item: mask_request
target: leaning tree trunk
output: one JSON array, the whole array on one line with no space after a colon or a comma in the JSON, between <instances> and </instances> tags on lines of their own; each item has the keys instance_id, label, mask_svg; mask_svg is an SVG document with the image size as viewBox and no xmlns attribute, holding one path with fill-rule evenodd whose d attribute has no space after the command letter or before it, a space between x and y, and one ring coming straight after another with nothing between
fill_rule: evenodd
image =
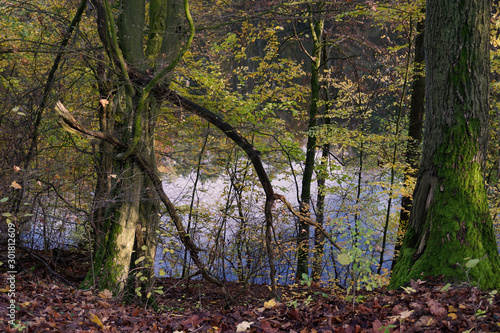
<instances>
[{"instance_id":1,"label":"leaning tree trunk","mask_svg":"<svg viewBox=\"0 0 500 333\"><path fill-rule=\"evenodd\" d=\"M422 278L428 275L443 275L450 280L460 280L478 284L485 288L500 288L500 261L487 200L483 175L483 168L488 140L489 37L490 0L470 0L456 1L434 0L427 1L425 41L426 47L426 113L424 143L420 170L414 195L409 227L389 287L397 287L412 279ZM466 273L466 258L483 259Z\"/></svg>"}]
</instances>

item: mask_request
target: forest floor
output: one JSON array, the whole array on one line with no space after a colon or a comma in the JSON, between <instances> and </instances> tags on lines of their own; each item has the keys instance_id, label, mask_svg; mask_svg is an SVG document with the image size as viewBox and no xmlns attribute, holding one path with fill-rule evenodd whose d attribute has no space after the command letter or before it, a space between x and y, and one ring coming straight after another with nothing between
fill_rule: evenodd
<instances>
[{"instance_id":1,"label":"forest floor","mask_svg":"<svg viewBox=\"0 0 500 333\"><path fill-rule=\"evenodd\" d=\"M500 296L492 292L482 291L466 285L449 285L436 278L417 282L413 281L406 287L391 291L384 289L347 296L345 291L323 288L305 283L279 287L280 300L269 299L270 292L268 286L227 283L225 293L219 288L199 280L158 279L158 286L163 286L164 293L157 296L157 310L124 304L113 298L109 291L97 292L75 288L67 284L79 285L85 265L72 264L65 267L60 264L52 269L49 261L42 265L34 262L23 262L24 270L15 276L15 292L9 285L9 273L0 274L0 332L241 332L414 332L500 332ZM15 314L17 326L11 328L8 324L9 305L11 300L15 300ZM8 297L13 290L16 296Z\"/></svg>"}]
</instances>

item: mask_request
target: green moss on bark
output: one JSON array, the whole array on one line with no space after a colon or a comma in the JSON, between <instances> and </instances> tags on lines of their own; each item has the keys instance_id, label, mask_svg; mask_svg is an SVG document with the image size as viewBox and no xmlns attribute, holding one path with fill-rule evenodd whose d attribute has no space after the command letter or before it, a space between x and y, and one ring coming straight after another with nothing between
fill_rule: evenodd
<instances>
[{"instance_id":1,"label":"green moss on bark","mask_svg":"<svg viewBox=\"0 0 500 333\"><path fill-rule=\"evenodd\" d=\"M443 275L449 280L470 282L485 288L500 288L500 263L485 191L481 165L477 157L477 140L471 140L470 133L478 133L478 122L469 122L469 128L462 128L467 123L462 120L451 129L436 155L434 162L437 167L437 180L420 234L416 235L414 229L409 230L389 287L395 288L413 279L421 279L428 275L432 276ZM467 277L463 268L466 258L484 258L478 265L470 270ZM418 250L424 246L423 252Z\"/></svg>"}]
</instances>

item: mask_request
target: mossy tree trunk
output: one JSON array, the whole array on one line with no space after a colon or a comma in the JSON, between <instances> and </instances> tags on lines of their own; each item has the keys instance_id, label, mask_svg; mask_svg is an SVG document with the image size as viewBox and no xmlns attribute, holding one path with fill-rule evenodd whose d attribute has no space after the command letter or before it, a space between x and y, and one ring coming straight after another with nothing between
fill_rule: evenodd
<instances>
[{"instance_id":1,"label":"mossy tree trunk","mask_svg":"<svg viewBox=\"0 0 500 333\"><path fill-rule=\"evenodd\" d=\"M160 100L150 93L156 84L168 85L171 70L179 59L184 28L182 18L184 8L182 0L152 0L146 15L146 0L122 0L119 13L114 13L107 0L93 0L92 4L96 10L99 33L107 54L108 83L99 85L101 98L100 115L101 129L130 144L129 152L117 151L105 143L100 143L99 174L96 190L94 224L97 228L94 265L95 280L99 289L110 289L117 293L123 292L127 282L131 290L139 290L144 298L151 284L156 247L160 202L152 182L128 156L134 151L140 153L150 166L155 167L155 126ZM85 283L89 285L94 279L90 271ZM149 23L147 40L143 35ZM148 279L139 279L140 275ZM134 274L129 276L132 269Z\"/></svg>"},{"instance_id":2,"label":"mossy tree trunk","mask_svg":"<svg viewBox=\"0 0 500 333\"><path fill-rule=\"evenodd\" d=\"M443 275L450 280L468 280L485 288L500 288L500 261L487 200L483 175L483 168L488 140L489 41L490 0L465 0L459 1L433 0L426 3L426 29L425 34L426 56L426 113L423 149L421 163L414 195L409 227L391 279L390 287L395 288L413 279L421 279L428 275ZM467 277L463 268L466 258L482 259L479 264L470 270Z\"/></svg>"}]
</instances>

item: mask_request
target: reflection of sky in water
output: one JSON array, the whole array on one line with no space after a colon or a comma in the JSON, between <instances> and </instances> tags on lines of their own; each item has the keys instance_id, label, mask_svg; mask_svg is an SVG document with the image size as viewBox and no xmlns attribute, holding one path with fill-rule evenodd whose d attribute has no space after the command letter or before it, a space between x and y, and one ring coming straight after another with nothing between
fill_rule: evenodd
<instances>
[{"instance_id":1,"label":"reflection of sky in water","mask_svg":"<svg viewBox=\"0 0 500 333\"><path fill-rule=\"evenodd\" d=\"M366 251L367 258L361 259L375 271L377 267L372 263L378 263L381 245L381 228L373 229L373 221L385 217L388 196L380 185L372 185L384 176L376 174L368 175L364 174L367 180L363 180L359 206L357 230L359 230L358 247ZM356 193L357 179L355 174L350 178L338 182L335 176L326 185L331 191L326 197L327 221L335 220L343 226L342 231L336 226L327 226L326 230L335 235L336 242L344 244L345 248L350 248L354 231ZM227 192L230 182L228 177L223 176L199 184L195 200L215 215L220 212L220 204L227 200ZM164 183L165 190L177 206L190 204L195 174L188 176L180 176ZM287 199L294 207L298 207L297 198L297 188L291 176L277 175L272 181L275 192L285 195ZM287 254L290 261L286 260L281 252L285 252L290 248L290 244L276 248L276 261L280 283L289 282L295 270L289 264L295 265L294 255ZM263 221L264 193L258 185L254 185L251 192L245 198L247 202L245 208L254 219ZM331 245L327 243L325 247L325 259L323 278L328 279L334 272L333 265L338 251L334 249L332 257ZM182 271L180 260L170 262L170 264L158 263L156 269L157 274L160 268L166 269L167 274ZM383 267L389 269L391 264L393 244L391 245L394 234L388 236L388 244L384 257L385 261ZM295 218L292 218L288 226L276 226L276 232L293 237L295 226ZM228 267L212 273L217 276L232 280L237 279L228 263L223 263ZM267 261L263 260L260 277L254 279L250 282L266 283L268 272ZM202 234L195 235L197 244L203 247L207 237ZM336 263L337 275L347 275L345 269ZM400 199L395 198L391 210L392 214L397 212L394 202L399 205ZM172 256L169 252L165 257L158 248L157 263L161 258ZM236 229L236 220L228 220L228 226ZM314 181L311 193L316 196L317 185ZM367 230L374 230L371 238L366 239ZM311 249L313 245L314 228L311 226ZM183 250L175 252L174 256L183 257ZM287 209L278 201L275 206L282 209ZM182 217L187 221L187 213ZM298 180L300 189L300 178ZM312 210L313 217L315 212Z\"/></svg>"}]
</instances>

